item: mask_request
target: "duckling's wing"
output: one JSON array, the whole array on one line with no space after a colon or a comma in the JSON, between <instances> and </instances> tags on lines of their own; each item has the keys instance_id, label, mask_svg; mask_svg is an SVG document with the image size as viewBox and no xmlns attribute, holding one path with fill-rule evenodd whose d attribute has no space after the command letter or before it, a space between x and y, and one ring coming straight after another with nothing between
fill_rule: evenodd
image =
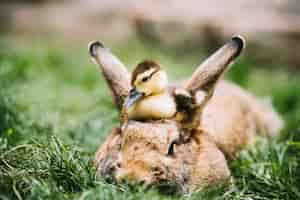
<instances>
[{"instance_id":1,"label":"duckling's wing","mask_svg":"<svg viewBox=\"0 0 300 200\"><path fill-rule=\"evenodd\" d=\"M174 90L173 94L177 109L178 112L183 112L181 111L187 112L191 111L194 107L194 99L189 92L183 89L179 88L178 88Z\"/></svg>"}]
</instances>

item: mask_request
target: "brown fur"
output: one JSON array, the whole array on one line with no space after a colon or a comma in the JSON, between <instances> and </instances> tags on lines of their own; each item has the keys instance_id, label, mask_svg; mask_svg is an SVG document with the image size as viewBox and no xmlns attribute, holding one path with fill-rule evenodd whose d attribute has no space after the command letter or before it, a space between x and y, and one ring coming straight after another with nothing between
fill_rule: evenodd
<instances>
[{"instance_id":1,"label":"brown fur","mask_svg":"<svg viewBox=\"0 0 300 200\"><path fill-rule=\"evenodd\" d=\"M202 116L201 124L198 128L196 133L187 141L181 144L175 145L175 152L174 156L168 156L167 153L171 143L180 137L180 126L172 120L144 122L131 121L124 131L120 134L114 134L106 140L114 142L107 142L100 147L95 158L95 163L103 176L108 176L107 170L102 170L108 167L113 169L110 175L118 181L125 180L137 182L144 182L150 184L158 184L165 181L175 184L184 192L190 191L205 186L221 182L227 180L230 176L230 171L228 167L226 158L233 159L235 154L252 142L256 133L270 134L268 136L274 136L282 126L282 121L270 107L268 108L248 93L244 91L240 88L228 82L222 81L217 85L214 95L203 111ZM273 126L277 127L276 132L271 132ZM112 164L108 166L104 166L108 161ZM114 162L110 160L113 156L115 158ZM256 110L265 111L260 113Z\"/></svg>"},{"instance_id":2,"label":"brown fur","mask_svg":"<svg viewBox=\"0 0 300 200\"><path fill-rule=\"evenodd\" d=\"M131 120L121 129L114 129L111 134L98 150L95 157L95 164L101 176L119 182L125 180L137 183L142 182L149 185L167 182L177 186L180 191L186 192L228 180L230 173L227 162L234 158L237 152L253 142L256 132L269 136L275 136L283 126L282 120L270 105L266 105L261 101L236 85L225 81L218 81L229 64L241 50L239 45L235 45L236 41L232 40L200 66L183 88L184 92L179 94L190 100L182 102L192 102L188 108L190 112L183 112L183 115L189 115L190 120L174 119L139 122ZM204 94L204 100L197 104L196 97L198 93ZM172 86L169 91L176 96L176 88L183 90L181 86ZM184 108L188 106L180 106Z\"/></svg>"}]
</instances>

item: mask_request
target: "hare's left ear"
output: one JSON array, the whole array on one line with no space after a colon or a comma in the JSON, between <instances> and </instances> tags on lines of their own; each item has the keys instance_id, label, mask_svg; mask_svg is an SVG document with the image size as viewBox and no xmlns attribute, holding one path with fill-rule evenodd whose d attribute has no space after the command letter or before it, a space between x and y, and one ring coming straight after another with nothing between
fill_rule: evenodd
<instances>
[{"instance_id":1,"label":"hare's left ear","mask_svg":"<svg viewBox=\"0 0 300 200\"><path fill-rule=\"evenodd\" d=\"M114 101L119 110L120 108L121 110L124 99L128 94L130 89L130 75L126 68L117 57L112 54L109 49L105 48L102 43L101 43L97 41L95 42L91 42L89 45L89 52L91 56L101 70L102 73L105 78L108 85L112 93Z\"/></svg>"},{"instance_id":2,"label":"hare's left ear","mask_svg":"<svg viewBox=\"0 0 300 200\"><path fill-rule=\"evenodd\" d=\"M177 105L181 106L181 111L182 109L185 113L188 109L188 121L189 126L197 126L199 122L195 119L201 118L198 116L208 100L210 99L213 94L215 86L231 63L240 55L245 46L245 40L240 36L235 36L228 42L202 63L196 70L192 75L190 79L180 88L182 89L175 90L175 98L177 101Z\"/></svg>"}]
</instances>

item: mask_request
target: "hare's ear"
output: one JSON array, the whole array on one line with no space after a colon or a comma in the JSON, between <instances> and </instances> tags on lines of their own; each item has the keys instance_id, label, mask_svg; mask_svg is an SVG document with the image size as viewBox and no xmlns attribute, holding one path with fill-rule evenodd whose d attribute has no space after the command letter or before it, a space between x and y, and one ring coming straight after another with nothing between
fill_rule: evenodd
<instances>
[{"instance_id":1,"label":"hare's ear","mask_svg":"<svg viewBox=\"0 0 300 200\"><path fill-rule=\"evenodd\" d=\"M191 128L195 128L199 125L200 115L203 108L213 94L215 86L234 59L238 57L244 48L245 46L245 40L240 36L235 36L231 40L218 50L200 65L193 74L189 80L185 83L181 89L175 90L175 99L180 109L184 115L179 115L179 119L185 119L181 121L188 127Z\"/></svg>"},{"instance_id":2,"label":"hare's ear","mask_svg":"<svg viewBox=\"0 0 300 200\"><path fill-rule=\"evenodd\" d=\"M102 43L101 43L97 41L95 42L91 42L89 45L89 52L92 58L99 67L100 68L102 73L105 78L108 85L112 93L114 100L115 103L119 109L121 109L124 99L127 96L130 89L130 75L126 68L119 60L119 59L112 54L109 49L105 48Z\"/></svg>"},{"instance_id":3,"label":"hare's ear","mask_svg":"<svg viewBox=\"0 0 300 200\"><path fill-rule=\"evenodd\" d=\"M230 65L234 59L238 57L244 48L245 46L245 40L240 36L234 36L231 40L218 50L201 64L196 70L191 77L183 87L192 94L196 94L200 90L207 93L207 95L209 98L212 94L215 86L218 81L223 74Z\"/></svg>"}]
</instances>

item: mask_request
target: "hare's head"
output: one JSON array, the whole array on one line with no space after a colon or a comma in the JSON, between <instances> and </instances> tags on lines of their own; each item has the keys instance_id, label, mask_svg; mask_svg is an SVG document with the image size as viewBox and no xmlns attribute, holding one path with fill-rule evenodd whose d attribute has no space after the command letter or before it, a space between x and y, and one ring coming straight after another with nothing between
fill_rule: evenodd
<instances>
[{"instance_id":1,"label":"hare's head","mask_svg":"<svg viewBox=\"0 0 300 200\"><path fill-rule=\"evenodd\" d=\"M188 116L183 120L173 119L141 122L130 120L126 125L116 129L102 146L96 156L96 164L101 175L109 178L118 182L126 181L138 183L154 184L167 182L172 183L184 189L186 185L192 182L197 182L197 177L191 176L195 171L198 160L199 147L203 145L201 139L197 136L201 129L198 129L201 117L201 111L209 100L213 93L215 86L222 75L229 65L240 53L244 46L244 41L239 37L234 37L231 41L226 44L202 64L185 84L171 90L176 100L178 112ZM139 98L162 90L166 90L167 86L167 77L165 72L155 63L151 61L147 61L140 63L134 71L131 77L122 63L105 48L98 42L90 44L90 53L101 69L112 91L117 106L121 110L124 102L130 105Z\"/></svg>"},{"instance_id":2,"label":"hare's head","mask_svg":"<svg viewBox=\"0 0 300 200\"><path fill-rule=\"evenodd\" d=\"M120 149L115 165L115 177L117 181L124 181L141 182L149 184L161 181L166 181L170 179L172 175L172 170L168 166L175 166L174 145L179 139L179 133L176 125L172 121L160 123L159 122L147 123L143 123L134 121L130 121L123 133Z\"/></svg>"},{"instance_id":3,"label":"hare's head","mask_svg":"<svg viewBox=\"0 0 300 200\"><path fill-rule=\"evenodd\" d=\"M181 137L180 129L177 123L172 120L165 120L163 121L141 122L131 120L123 131L115 130L116 132L112 133L113 137L111 142L103 145L100 154L96 156L96 164L102 177L112 181L120 183L124 182L151 185L171 185L182 191L187 191L189 185L192 180L191 175L193 172L192 166L197 162L197 154L199 145L195 137L185 141Z\"/></svg>"}]
</instances>

